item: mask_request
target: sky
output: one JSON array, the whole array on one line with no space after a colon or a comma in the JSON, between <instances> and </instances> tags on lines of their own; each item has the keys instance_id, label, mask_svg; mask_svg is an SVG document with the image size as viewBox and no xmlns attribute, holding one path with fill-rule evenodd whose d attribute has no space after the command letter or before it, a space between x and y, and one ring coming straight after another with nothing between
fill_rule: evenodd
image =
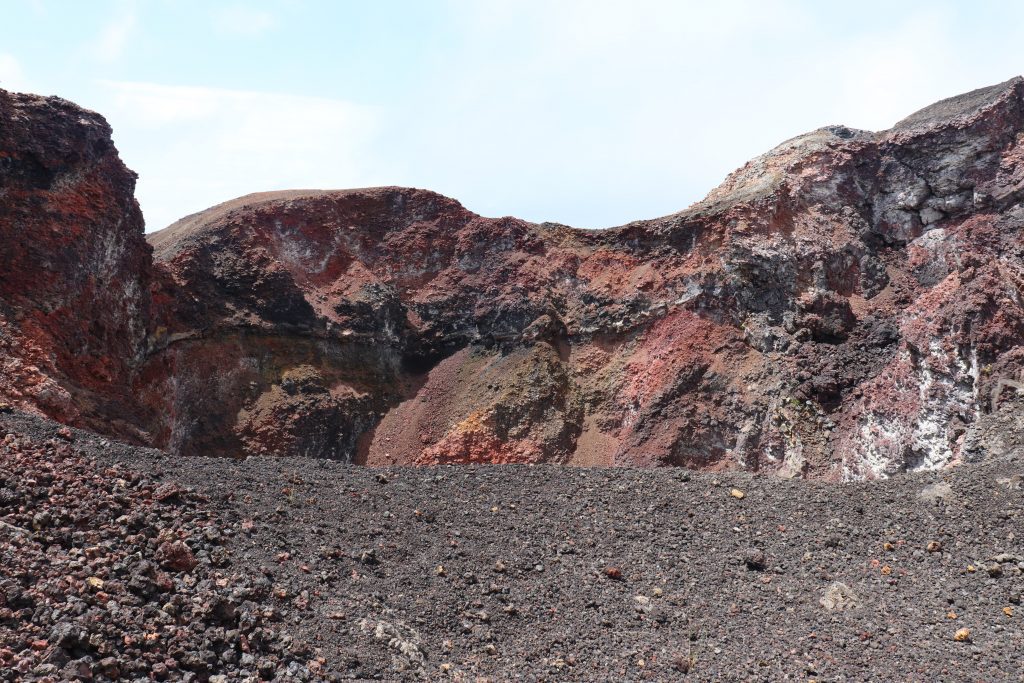
<instances>
[{"instance_id":1,"label":"sky","mask_svg":"<svg viewBox=\"0 0 1024 683\"><path fill-rule=\"evenodd\" d=\"M0 0L0 88L65 97L107 117L123 160L139 175L137 193L149 230L159 229L186 215L249 192L291 188L335 188L399 185L427 188L455 198L479 214L600 228L676 212L697 201L742 163L795 135L832 123L878 131L931 102L1024 73L1024 2L865 1L840 3L787 0L620 0L251 0Z\"/></svg>"}]
</instances>

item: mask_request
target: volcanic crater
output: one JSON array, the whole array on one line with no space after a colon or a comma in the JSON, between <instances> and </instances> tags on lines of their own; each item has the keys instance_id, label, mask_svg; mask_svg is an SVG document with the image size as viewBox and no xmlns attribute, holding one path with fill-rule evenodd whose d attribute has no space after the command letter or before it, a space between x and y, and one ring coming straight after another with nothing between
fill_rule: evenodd
<instances>
[{"instance_id":1,"label":"volcanic crater","mask_svg":"<svg viewBox=\"0 0 1024 683\"><path fill-rule=\"evenodd\" d=\"M939 102L878 133L833 126L792 139L739 169L702 201L677 214L596 232L473 214L452 199L419 189L296 190L243 196L146 235L131 173L119 159L105 119L62 99L0 91L0 616L0 680L51 681L622 680L1021 680L1024 584L1022 437L1024 303L1024 78Z\"/></svg>"},{"instance_id":2,"label":"volcanic crater","mask_svg":"<svg viewBox=\"0 0 1024 683\"><path fill-rule=\"evenodd\" d=\"M6 265L0 276L0 397L14 407L135 443L185 455L290 455L369 464L540 463L738 469L835 480L873 478L955 464L1014 449L1020 442L1022 222L1024 218L1024 80L1018 78L934 104L878 134L832 126L789 140L736 171L699 203L670 216L597 231L475 215L453 200L424 190L393 187L332 191L297 190L250 195L219 205L145 236L132 174L119 160L103 117L56 98L0 92L0 255Z\"/></svg>"}]
</instances>

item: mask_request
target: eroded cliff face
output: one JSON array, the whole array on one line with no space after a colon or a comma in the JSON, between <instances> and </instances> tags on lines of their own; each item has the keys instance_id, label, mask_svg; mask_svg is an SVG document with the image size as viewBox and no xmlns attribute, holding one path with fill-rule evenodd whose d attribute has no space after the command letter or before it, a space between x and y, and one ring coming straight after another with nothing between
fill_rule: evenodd
<instances>
[{"instance_id":1,"label":"eroded cliff face","mask_svg":"<svg viewBox=\"0 0 1024 683\"><path fill-rule=\"evenodd\" d=\"M1017 79L933 105L880 134L830 127L790 140L739 169L703 201L676 215L599 232L477 216L450 199L426 191L402 188L271 193L244 197L191 216L150 237L154 259L128 268L151 293L132 309L126 368L104 383L114 388L127 375L137 409L131 424L152 442L180 453L302 454L368 463L543 462L589 465L676 465L773 471L786 476L861 478L944 465L1018 448L1024 434L1019 418L1024 320L1020 297L1024 203L1024 81ZM71 378L75 358L57 358L54 371Z\"/></svg>"},{"instance_id":2,"label":"eroded cliff face","mask_svg":"<svg viewBox=\"0 0 1024 683\"><path fill-rule=\"evenodd\" d=\"M151 249L144 239L141 213L133 196L135 175L122 164L110 139L111 130L103 118L60 99L0 92L0 263L0 397L13 406L137 441L149 438L138 427L146 418L131 389L134 370L145 358L147 329L150 313Z\"/></svg>"}]
</instances>

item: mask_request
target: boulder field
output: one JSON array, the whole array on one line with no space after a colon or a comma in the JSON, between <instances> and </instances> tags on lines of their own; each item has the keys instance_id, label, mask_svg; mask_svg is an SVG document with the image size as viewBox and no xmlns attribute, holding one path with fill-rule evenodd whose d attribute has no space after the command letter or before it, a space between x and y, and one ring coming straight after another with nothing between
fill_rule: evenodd
<instances>
[{"instance_id":1,"label":"boulder field","mask_svg":"<svg viewBox=\"0 0 1024 683\"><path fill-rule=\"evenodd\" d=\"M1007 454L1024 442L1024 371L1022 288L1024 284L1024 79L1018 78L933 104L880 133L830 126L790 140L738 169L702 201L677 214L598 231L476 215L451 199L424 190L393 187L333 191L297 190L250 195L216 206L146 236L134 192L134 176L119 159L103 117L60 99L0 92L0 400L15 408L128 441L186 455L274 455L325 458L371 465L426 465L446 463L538 463L738 469L835 480L875 478Z\"/></svg>"}]
</instances>

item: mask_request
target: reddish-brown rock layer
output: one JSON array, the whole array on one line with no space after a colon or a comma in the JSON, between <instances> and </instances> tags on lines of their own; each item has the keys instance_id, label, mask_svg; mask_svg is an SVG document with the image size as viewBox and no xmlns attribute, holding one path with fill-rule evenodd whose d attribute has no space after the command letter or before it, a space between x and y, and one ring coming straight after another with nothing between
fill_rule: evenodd
<instances>
[{"instance_id":1,"label":"reddish-brown rock layer","mask_svg":"<svg viewBox=\"0 0 1024 683\"><path fill-rule=\"evenodd\" d=\"M144 239L141 214L133 195L136 176L123 165L110 139L111 130L102 117L61 99L0 92L0 263L0 397L18 407L121 436L147 438L134 427L146 411L135 400L131 390L133 371L145 357L146 327L150 318L151 250Z\"/></svg>"},{"instance_id":2,"label":"reddish-brown rock layer","mask_svg":"<svg viewBox=\"0 0 1024 683\"><path fill-rule=\"evenodd\" d=\"M152 311L137 303L133 330L149 330L144 343L124 349L128 365L104 380L103 392L120 396L127 376L137 407L131 423L153 443L181 453L296 454L381 463L502 462L689 466L777 471L783 475L856 478L945 465L1020 445L1017 392L1024 387L1018 346L1024 327L1020 231L1024 218L1024 81L1018 79L938 103L878 134L833 126L790 140L735 172L703 201L676 215L598 232L476 216L451 199L413 188L279 192L244 197L191 216L150 237L156 262L125 271L152 285ZM77 358L58 357L49 376L63 389L82 372ZM22 335L49 349L55 341L14 323ZM36 401L39 410L73 420L80 418ZM32 230L53 230L57 222L43 214Z\"/></svg>"}]
</instances>

